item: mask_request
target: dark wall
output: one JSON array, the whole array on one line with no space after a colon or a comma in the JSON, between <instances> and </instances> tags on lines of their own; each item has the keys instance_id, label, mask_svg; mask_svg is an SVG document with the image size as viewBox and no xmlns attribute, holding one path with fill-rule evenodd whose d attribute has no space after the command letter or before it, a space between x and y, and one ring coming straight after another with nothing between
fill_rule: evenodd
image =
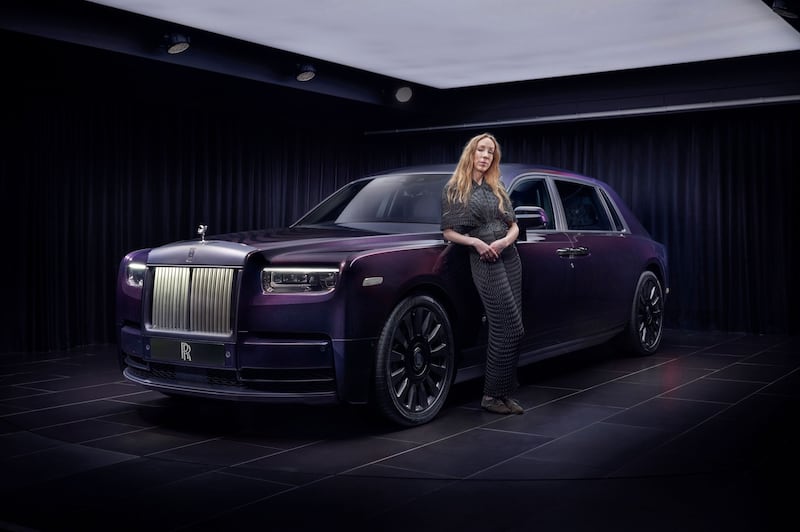
<instances>
[{"instance_id":1,"label":"dark wall","mask_svg":"<svg viewBox=\"0 0 800 532\"><path fill-rule=\"evenodd\" d=\"M193 236L196 225L206 222L214 233L286 225L344 183L367 173L415 163L454 162L466 140L479 129L424 131L426 125L457 119L459 107L470 117L470 94L446 106L407 111L294 90L4 31L0 45L28 52L8 57L4 79L5 103L0 127L2 198L4 309L1 352L50 350L115 340L113 324L114 277L124 252ZM800 104L792 104L630 118L490 128L501 139L505 160L532 161L568 168L609 181L631 205L654 236L668 245L673 289L668 305L668 327L779 333L794 333L797 313L791 303L798 294L791 281L798 237L792 219L798 164ZM422 127L411 133L386 132Z\"/></svg>"}]
</instances>

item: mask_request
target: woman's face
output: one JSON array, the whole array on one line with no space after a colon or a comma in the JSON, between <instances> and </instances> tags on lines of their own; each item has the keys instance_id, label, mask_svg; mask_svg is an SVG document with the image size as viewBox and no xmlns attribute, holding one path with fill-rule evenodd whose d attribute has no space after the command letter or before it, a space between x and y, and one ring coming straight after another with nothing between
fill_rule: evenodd
<instances>
[{"instance_id":1,"label":"woman's face","mask_svg":"<svg viewBox=\"0 0 800 532\"><path fill-rule=\"evenodd\" d=\"M490 167L494 157L495 145L492 139L485 137L478 142L476 149L473 155L473 165L475 170L484 174Z\"/></svg>"}]
</instances>

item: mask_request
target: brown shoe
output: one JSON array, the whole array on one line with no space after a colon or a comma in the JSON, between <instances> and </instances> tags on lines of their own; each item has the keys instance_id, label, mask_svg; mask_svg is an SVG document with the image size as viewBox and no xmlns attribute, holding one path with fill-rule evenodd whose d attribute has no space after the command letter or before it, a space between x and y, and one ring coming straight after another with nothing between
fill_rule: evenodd
<instances>
[{"instance_id":1,"label":"brown shoe","mask_svg":"<svg viewBox=\"0 0 800 532\"><path fill-rule=\"evenodd\" d=\"M489 412L506 415L511 413L511 410L502 399L489 396L483 396L481 403L481 407Z\"/></svg>"},{"instance_id":2,"label":"brown shoe","mask_svg":"<svg viewBox=\"0 0 800 532\"><path fill-rule=\"evenodd\" d=\"M516 399L510 398L503 398L503 402L512 414L516 414L518 415L524 413L524 409Z\"/></svg>"}]
</instances>

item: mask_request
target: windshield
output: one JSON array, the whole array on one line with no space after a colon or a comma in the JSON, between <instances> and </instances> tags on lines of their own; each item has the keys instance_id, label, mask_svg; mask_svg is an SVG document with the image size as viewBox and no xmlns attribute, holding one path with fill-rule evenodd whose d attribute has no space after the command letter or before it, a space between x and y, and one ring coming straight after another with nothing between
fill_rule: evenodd
<instances>
[{"instance_id":1,"label":"windshield","mask_svg":"<svg viewBox=\"0 0 800 532\"><path fill-rule=\"evenodd\" d=\"M348 184L325 200L298 221L294 226L319 225L335 225L362 229L374 225L384 228L384 224L434 224L438 227L441 217L441 196L444 185L449 178L450 174L399 174L359 180Z\"/></svg>"}]
</instances>

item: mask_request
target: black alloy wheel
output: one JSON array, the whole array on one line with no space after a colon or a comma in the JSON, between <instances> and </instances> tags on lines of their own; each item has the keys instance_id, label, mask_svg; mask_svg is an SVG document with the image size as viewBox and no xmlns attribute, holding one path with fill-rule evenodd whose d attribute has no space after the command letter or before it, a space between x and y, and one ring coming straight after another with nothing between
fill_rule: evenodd
<instances>
[{"instance_id":1,"label":"black alloy wheel","mask_svg":"<svg viewBox=\"0 0 800 532\"><path fill-rule=\"evenodd\" d=\"M378 342L375 373L375 402L381 414L393 422L406 426L412 426L426 423L435 417L441 409L446 399L453 380L455 368L454 347L451 328L447 314L441 305L432 297L425 295L416 295L403 300L392 312L384 327Z\"/></svg>"},{"instance_id":2,"label":"black alloy wheel","mask_svg":"<svg viewBox=\"0 0 800 532\"><path fill-rule=\"evenodd\" d=\"M657 276L652 271L645 271L640 275L634 295L629 325L624 335L627 346L634 354L647 355L654 353L658 348L662 338L664 310L665 303L661 284Z\"/></svg>"}]
</instances>

